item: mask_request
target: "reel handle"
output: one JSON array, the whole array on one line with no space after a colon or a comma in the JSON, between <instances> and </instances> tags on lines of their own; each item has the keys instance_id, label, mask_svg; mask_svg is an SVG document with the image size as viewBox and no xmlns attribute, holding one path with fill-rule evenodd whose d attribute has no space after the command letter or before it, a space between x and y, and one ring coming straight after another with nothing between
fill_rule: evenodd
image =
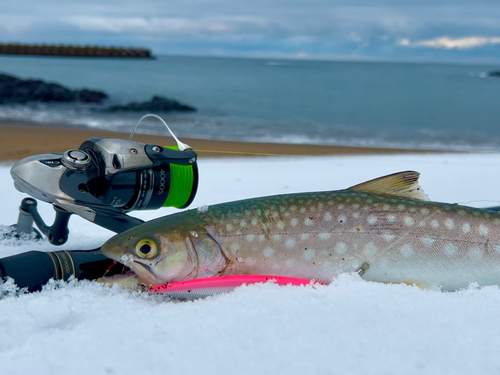
<instances>
[{"instance_id":1,"label":"reel handle","mask_svg":"<svg viewBox=\"0 0 500 375\"><path fill-rule=\"evenodd\" d=\"M19 210L20 212L16 229L18 235L25 233L30 235L33 231L38 232L33 229L33 221L44 235L46 235L50 243L57 246L64 244L67 241L69 233L68 224L71 214L73 214L57 206L53 205L56 215L54 222L51 226L47 226L37 210L37 201L32 198L26 198L22 200Z\"/></svg>"}]
</instances>

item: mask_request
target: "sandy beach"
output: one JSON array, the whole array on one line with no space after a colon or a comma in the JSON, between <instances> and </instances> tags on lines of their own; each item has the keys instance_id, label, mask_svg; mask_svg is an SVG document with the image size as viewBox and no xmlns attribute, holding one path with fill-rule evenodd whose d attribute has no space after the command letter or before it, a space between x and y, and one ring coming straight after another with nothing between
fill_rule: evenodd
<instances>
[{"instance_id":1,"label":"sandy beach","mask_svg":"<svg viewBox=\"0 0 500 375\"><path fill-rule=\"evenodd\" d=\"M0 124L0 161L15 161L32 155L55 152L63 152L69 149L77 149L83 141L91 137L128 139L129 134L100 130L54 126L33 125L21 123L17 124ZM416 153L425 153L434 152L431 150L418 150L383 148L335 146L326 146L295 144L256 143L227 141L220 141L200 139L182 138L183 142L190 145L202 157L220 157L280 155L336 155ZM164 145L171 145L175 143L172 137L136 134L134 140L146 143L154 143Z\"/></svg>"}]
</instances>

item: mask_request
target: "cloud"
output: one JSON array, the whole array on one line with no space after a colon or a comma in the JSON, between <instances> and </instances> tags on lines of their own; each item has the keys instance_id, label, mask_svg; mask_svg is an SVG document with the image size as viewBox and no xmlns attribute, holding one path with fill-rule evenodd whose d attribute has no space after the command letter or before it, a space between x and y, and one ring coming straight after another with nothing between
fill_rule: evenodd
<instances>
[{"instance_id":1,"label":"cloud","mask_svg":"<svg viewBox=\"0 0 500 375\"><path fill-rule=\"evenodd\" d=\"M492 37L472 36L457 38L453 38L445 36L432 39L413 42L406 38L399 41L399 45L403 46L407 46L426 47L440 49L445 49L449 50L454 49L471 49L481 47L488 45L500 44L500 37Z\"/></svg>"},{"instance_id":2,"label":"cloud","mask_svg":"<svg viewBox=\"0 0 500 375\"><path fill-rule=\"evenodd\" d=\"M36 17L30 16L16 16L0 15L0 30L4 31L9 34L19 34L31 28L36 21Z\"/></svg>"},{"instance_id":3,"label":"cloud","mask_svg":"<svg viewBox=\"0 0 500 375\"><path fill-rule=\"evenodd\" d=\"M387 59L424 56L491 55L500 59L500 48L479 48L500 43L496 36L500 34L500 8L495 0L477 0L473 3L463 0L377 0L259 0L245 1L223 0L87 0L83 2L79 0L25 0L5 2L0 15L0 40L36 43L72 43L126 45L141 45L151 49L157 54L219 54L239 56L265 52L276 56L306 54L312 58L323 56L356 56Z\"/></svg>"},{"instance_id":4,"label":"cloud","mask_svg":"<svg viewBox=\"0 0 500 375\"><path fill-rule=\"evenodd\" d=\"M62 22L75 27L83 31L92 32L107 32L119 34L122 33L166 34L189 35L194 35L204 33L230 33L236 26L230 22L218 19L198 19L176 18L172 17L168 18L122 17L124 18L112 17L84 17L73 16L61 19Z\"/></svg>"}]
</instances>

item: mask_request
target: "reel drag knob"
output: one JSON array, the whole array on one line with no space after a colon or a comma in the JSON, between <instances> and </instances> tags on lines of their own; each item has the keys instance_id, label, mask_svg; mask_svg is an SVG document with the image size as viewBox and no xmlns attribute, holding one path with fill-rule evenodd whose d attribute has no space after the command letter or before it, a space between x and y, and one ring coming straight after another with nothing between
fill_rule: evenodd
<instances>
[{"instance_id":1,"label":"reel drag knob","mask_svg":"<svg viewBox=\"0 0 500 375\"><path fill-rule=\"evenodd\" d=\"M91 159L87 153L81 150L67 150L63 155L62 159L62 164L68 168L74 170L84 170L90 167L91 163Z\"/></svg>"}]
</instances>

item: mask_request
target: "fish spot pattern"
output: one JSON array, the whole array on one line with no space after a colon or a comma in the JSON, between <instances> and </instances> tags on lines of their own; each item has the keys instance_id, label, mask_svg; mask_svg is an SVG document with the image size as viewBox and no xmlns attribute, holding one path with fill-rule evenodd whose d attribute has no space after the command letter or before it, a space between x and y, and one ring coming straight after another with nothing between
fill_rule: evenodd
<instances>
[{"instance_id":1,"label":"fish spot pattern","mask_svg":"<svg viewBox=\"0 0 500 375\"><path fill-rule=\"evenodd\" d=\"M351 259L349 262L349 266L353 268L353 271L356 271L361 265L361 261L357 259Z\"/></svg>"},{"instance_id":2,"label":"fish spot pattern","mask_svg":"<svg viewBox=\"0 0 500 375\"><path fill-rule=\"evenodd\" d=\"M486 226L482 224L481 224L478 229L479 234L483 236L487 236L489 232L489 228Z\"/></svg>"},{"instance_id":3,"label":"fish spot pattern","mask_svg":"<svg viewBox=\"0 0 500 375\"><path fill-rule=\"evenodd\" d=\"M414 251L411 245L408 244L404 244L400 249L401 254L405 257L408 258L412 257L414 252Z\"/></svg>"},{"instance_id":4,"label":"fish spot pattern","mask_svg":"<svg viewBox=\"0 0 500 375\"><path fill-rule=\"evenodd\" d=\"M379 248L373 242L369 242L364 246L363 251L365 255L370 257L374 256L379 252Z\"/></svg>"},{"instance_id":5,"label":"fish spot pattern","mask_svg":"<svg viewBox=\"0 0 500 375\"><path fill-rule=\"evenodd\" d=\"M321 232L320 234L319 232L319 236L318 234L319 239L324 240L329 239L331 235L330 233L326 232Z\"/></svg>"},{"instance_id":6,"label":"fish spot pattern","mask_svg":"<svg viewBox=\"0 0 500 375\"><path fill-rule=\"evenodd\" d=\"M435 239L428 236L423 236L425 237L421 237L420 239L423 245L425 245L427 247L432 247L434 245L435 241Z\"/></svg>"},{"instance_id":7,"label":"fish spot pattern","mask_svg":"<svg viewBox=\"0 0 500 375\"><path fill-rule=\"evenodd\" d=\"M266 257L270 257L275 254L275 249L271 247L265 247L263 251L264 256Z\"/></svg>"},{"instance_id":8,"label":"fish spot pattern","mask_svg":"<svg viewBox=\"0 0 500 375\"><path fill-rule=\"evenodd\" d=\"M344 254L347 252L348 246L345 242L338 242L334 247L335 254L336 253L340 255Z\"/></svg>"},{"instance_id":9,"label":"fish spot pattern","mask_svg":"<svg viewBox=\"0 0 500 375\"><path fill-rule=\"evenodd\" d=\"M412 227L415 223L414 219L413 218L409 216L405 216L404 218L404 222L407 227Z\"/></svg>"},{"instance_id":10,"label":"fish spot pattern","mask_svg":"<svg viewBox=\"0 0 500 375\"><path fill-rule=\"evenodd\" d=\"M396 234L390 233L384 233L383 232L382 237L385 241L389 242L393 241L396 236L394 235Z\"/></svg>"},{"instance_id":11,"label":"fish spot pattern","mask_svg":"<svg viewBox=\"0 0 500 375\"><path fill-rule=\"evenodd\" d=\"M307 249L309 250L305 250L303 254L303 258L306 260L310 260L309 261L313 259L316 253L317 252L313 249Z\"/></svg>"},{"instance_id":12,"label":"fish spot pattern","mask_svg":"<svg viewBox=\"0 0 500 375\"><path fill-rule=\"evenodd\" d=\"M453 219L449 218L445 219L444 223L446 228L450 230L451 230L455 228L455 223Z\"/></svg>"}]
</instances>

